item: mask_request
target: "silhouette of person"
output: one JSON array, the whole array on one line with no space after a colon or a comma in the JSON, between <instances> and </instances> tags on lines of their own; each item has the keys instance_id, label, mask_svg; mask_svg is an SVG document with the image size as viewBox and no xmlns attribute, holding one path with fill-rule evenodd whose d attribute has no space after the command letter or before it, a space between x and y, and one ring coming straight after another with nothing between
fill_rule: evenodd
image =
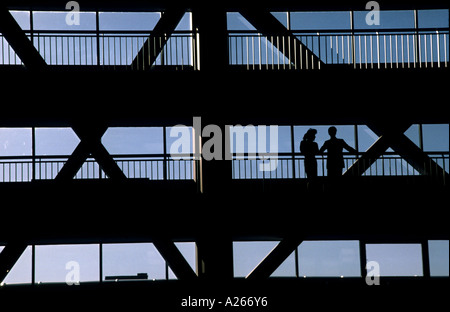
<instances>
[{"instance_id":1,"label":"silhouette of person","mask_svg":"<svg viewBox=\"0 0 450 312\"><path fill-rule=\"evenodd\" d=\"M332 126L328 130L329 136L330 134L330 139L325 142L318 152L321 154L326 150L328 151L327 160L327 173L328 177L337 177L342 176L342 170L344 167L343 148L352 153L356 153L356 150L350 146L342 139L336 138L337 131L336 127Z\"/></svg>"},{"instance_id":2,"label":"silhouette of person","mask_svg":"<svg viewBox=\"0 0 450 312\"><path fill-rule=\"evenodd\" d=\"M305 134L300 144L300 149L301 153L305 156L304 165L306 174L308 179L312 179L317 177L317 165L316 156L319 151L318 144L314 141L318 130L310 128Z\"/></svg>"}]
</instances>

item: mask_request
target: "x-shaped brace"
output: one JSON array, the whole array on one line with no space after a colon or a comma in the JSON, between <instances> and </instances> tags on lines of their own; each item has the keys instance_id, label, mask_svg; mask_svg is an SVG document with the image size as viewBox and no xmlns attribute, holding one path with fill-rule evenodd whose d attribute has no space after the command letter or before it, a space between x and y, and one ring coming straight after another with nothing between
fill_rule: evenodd
<instances>
[{"instance_id":1,"label":"x-shaped brace","mask_svg":"<svg viewBox=\"0 0 450 312\"><path fill-rule=\"evenodd\" d=\"M263 260L254 270L247 275L245 279L264 279L269 277L294 251L300 244L303 240L302 236L291 235L284 238Z\"/></svg>"},{"instance_id":2,"label":"x-shaped brace","mask_svg":"<svg viewBox=\"0 0 450 312\"><path fill-rule=\"evenodd\" d=\"M73 179L85 161L92 155L99 165L109 178L120 180L126 179L125 175L111 156L101 142L101 138L108 128L105 126L73 126L72 128L81 141L58 174L55 179L58 180L68 180Z\"/></svg>"},{"instance_id":3,"label":"x-shaped brace","mask_svg":"<svg viewBox=\"0 0 450 312\"><path fill-rule=\"evenodd\" d=\"M378 140L354 163L348 169L344 174L346 176L356 176L361 175L390 147L404 159L416 170L421 174L428 175L433 175L440 176L444 175L448 176L436 162L432 159L407 137L404 133L412 124L389 125L376 123L378 124L369 124L368 126L375 134L379 136Z\"/></svg>"}]
</instances>

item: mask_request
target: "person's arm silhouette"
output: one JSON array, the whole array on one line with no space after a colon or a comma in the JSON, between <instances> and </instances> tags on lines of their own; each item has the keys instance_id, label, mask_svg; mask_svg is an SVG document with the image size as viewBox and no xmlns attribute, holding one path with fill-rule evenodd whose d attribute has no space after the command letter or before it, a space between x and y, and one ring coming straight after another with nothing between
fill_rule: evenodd
<instances>
[{"instance_id":1,"label":"person's arm silhouette","mask_svg":"<svg viewBox=\"0 0 450 312\"><path fill-rule=\"evenodd\" d=\"M353 154L356 154L357 152L354 148L350 146L342 139L341 141L342 143L343 148L344 148L349 152Z\"/></svg>"},{"instance_id":2,"label":"person's arm silhouette","mask_svg":"<svg viewBox=\"0 0 450 312\"><path fill-rule=\"evenodd\" d=\"M327 144L328 146L327 142L329 141L325 141L325 142L318 152L318 154L321 154L319 155L323 154L323 152L328 148Z\"/></svg>"}]
</instances>

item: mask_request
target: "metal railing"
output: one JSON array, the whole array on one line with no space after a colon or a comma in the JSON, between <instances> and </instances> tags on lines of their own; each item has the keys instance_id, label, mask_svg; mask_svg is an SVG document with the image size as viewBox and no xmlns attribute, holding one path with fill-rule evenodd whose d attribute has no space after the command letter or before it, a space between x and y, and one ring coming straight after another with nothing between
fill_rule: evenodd
<instances>
[{"instance_id":1,"label":"metal railing","mask_svg":"<svg viewBox=\"0 0 450 312\"><path fill-rule=\"evenodd\" d=\"M282 153L276 154L267 153L254 156L234 156L232 163L232 179L302 179L307 178L304 165L304 156L299 153ZM370 160L371 165L361 169L361 176L415 176L422 175L410 164L396 153L386 153L372 162ZM431 152L426 154L428 154L430 161L434 161L441 168L443 172L448 174L449 170L449 152ZM319 177L328 175L326 167L327 159L326 155L316 155L317 165L317 171ZM359 155L352 155L346 154L344 157L344 165L343 172L350 168L353 163L358 159ZM434 167L426 163L427 167ZM436 176L439 172L432 172Z\"/></svg>"},{"instance_id":2,"label":"metal railing","mask_svg":"<svg viewBox=\"0 0 450 312\"><path fill-rule=\"evenodd\" d=\"M234 31L229 33L228 42L229 64L243 66L248 70L277 70L284 69L297 70L313 68L314 57L318 57L323 65L345 65L360 69L403 68L439 68L448 66L449 58L449 28L435 28L433 29L386 29L374 31L362 30L344 30L294 31L289 35L274 35L266 36L254 31Z\"/></svg>"},{"instance_id":3,"label":"metal railing","mask_svg":"<svg viewBox=\"0 0 450 312\"><path fill-rule=\"evenodd\" d=\"M113 155L114 159L127 178L135 178L154 180L194 180L196 175L195 159L191 155L173 159L170 155L158 154L146 154L144 155ZM0 182L29 182L35 180L51 180L55 178L67 161L68 156L56 155L52 156L30 156L0 157ZM74 178L77 179L103 179L108 178L99 165L94 159L88 159L82 166Z\"/></svg>"},{"instance_id":4,"label":"metal railing","mask_svg":"<svg viewBox=\"0 0 450 312\"><path fill-rule=\"evenodd\" d=\"M92 31L75 32L61 31L36 31L28 34L29 39L48 65L83 66L98 66L116 69L122 68L132 70L146 70L152 67L174 67L178 69L198 69L198 60L195 47L200 35L196 32L188 31L177 31L169 35L154 35L149 31L104 31L100 32ZM20 58L0 33L0 65L22 65Z\"/></svg>"},{"instance_id":5,"label":"metal railing","mask_svg":"<svg viewBox=\"0 0 450 312\"><path fill-rule=\"evenodd\" d=\"M228 33L228 44L229 66L243 66L248 70L319 69L324 65L339 65L362 69L401 68L447 68L449 60L449 28L425 28L423 29L381 29L376 31L362 30L330 30L312 31L294 30L288 35L283 34L266 36L254 31L233 31ZM117 69L144 70L155 67L199 70L199 60L196 47L199 41L199 33L195 31L177 31L169 35L153 35L151 31L84 31L80 32L64 31L36 31L27 34L30 40L48 65L87 66ZM20 59L4 37L0 33L0 65L23 65ZM322 61L314 68L314 58Z\"/></svg>"},{"instance_id":6,"label":"metal railing","mask_svg":"<svg viewBox=\"0 0 450 312\"><path fill-rule=\"evenodd\" d=\"M174 158L164 154L144 154L140 155L113 155L114 159L127 178L139 178L153 180L193 180L197 178L196 161L192 155ZM298 153L281 153L277 154L265 153L254 156L234 156L232 162L232 179L302 179L307 178L304 167L304 156ZM55 178L67 161L68 156L30 156L0 157L0 182L29 182L35 180L50 180ZM422 175L405 160L395 153L387 153L372 162L370 166L362 167L361 176L415 176ZM108 177L94 159L88 159L82 166L74 178L79 179L104 179ZM438 165L440 169L430 164L424 164L425 167L433 168L443 172L431 172L430 175L439 175L444 177L449 171L449 152L428 152L429 159ZM318 170L318 176L326 176L326 155L320 155L316 157ZM343 173L358 159L359 155L353 155L345 154Z\"/></svg>"}]
</instances>

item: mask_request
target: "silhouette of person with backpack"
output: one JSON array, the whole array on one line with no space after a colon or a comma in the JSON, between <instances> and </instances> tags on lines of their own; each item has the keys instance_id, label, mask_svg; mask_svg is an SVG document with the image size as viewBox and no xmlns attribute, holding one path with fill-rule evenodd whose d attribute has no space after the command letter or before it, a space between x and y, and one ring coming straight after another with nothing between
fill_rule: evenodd
<instances>
[{"instance_id":1,"label":"silhouette of person with backpack","mask_svg":"<svg viewBox=\"0 0 450 312\"><path fill-rule=\"evenodd\" d=\"M344 167L343 149L355 154L358 152L346 143L343 139L336 138L337 131L336 127L332 126L328 129L329 136L330 134L330 139L325 142L319 151L320 154L327 150L327 177L338 177L342 176L342 171Z\"/></svg>"}]
</instances>

